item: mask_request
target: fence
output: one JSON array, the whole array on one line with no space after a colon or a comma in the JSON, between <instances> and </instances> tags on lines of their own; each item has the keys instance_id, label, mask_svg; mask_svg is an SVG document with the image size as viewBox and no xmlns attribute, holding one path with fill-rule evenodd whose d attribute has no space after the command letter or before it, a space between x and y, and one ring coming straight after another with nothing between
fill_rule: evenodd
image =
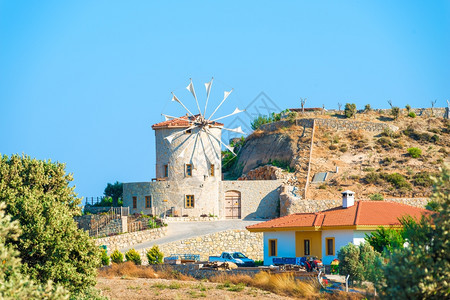
<instances>
[{"instance_id":1,"label":"fence","mask_svg":"<svg viewBox=\"0 0 450 300\"><path fill-rule=\"evenodd\" d=\"M121 223L113 228L106 228L113 220L120 220L124 217L129 215L129 207L112 207L99 219L90 224L89 235L97 237L100 235L104 235L117 234L122 232Z\"/></svg>"},{"instance_id":2,"label":"fence","mask_svg":"<svg viewBox=\"0 0 450 300\"><path fill-rule=\"evenodd\" d=\"M101 200L103 200L111 197L102 196L100 197L85 197L83 202L82 204L86 206L87 205L97 205L103 201ZM120 201L124 199L120 198L117 200Z\"/></svg>"}]
</instances>

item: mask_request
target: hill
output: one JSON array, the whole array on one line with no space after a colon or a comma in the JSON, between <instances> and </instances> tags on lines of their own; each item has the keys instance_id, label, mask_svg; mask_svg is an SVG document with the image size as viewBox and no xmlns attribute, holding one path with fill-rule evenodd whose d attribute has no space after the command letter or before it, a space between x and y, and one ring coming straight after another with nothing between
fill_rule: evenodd
<instances>
[{"instance_id":1,"label":"hill","mask_svg":"<svg viewBox=\"0 0 450 300\"><path fill-rule=\"evenodd\" d=\"M327 112L319 111L286 116L278 121L263 125L248 136L240 147L238 156L228 168L225 178L235 178L246 174L241 179L261 179L247 175L260 174L253 169L266 165L273 165L282 168L291 185L295 185L303 197L309 199L335 199L341 191L349 189L355 191L360 199L395 197L428 197L431 193L432 182L430 177L438 172L439 166L445 162L449 164L450 121L435 113L429 112L413 118L408 116L406 110L401 110L398 118L394 119L389 110L358 112L354 118L348 119L340 112Z\"/></svg>"}]
</instances>

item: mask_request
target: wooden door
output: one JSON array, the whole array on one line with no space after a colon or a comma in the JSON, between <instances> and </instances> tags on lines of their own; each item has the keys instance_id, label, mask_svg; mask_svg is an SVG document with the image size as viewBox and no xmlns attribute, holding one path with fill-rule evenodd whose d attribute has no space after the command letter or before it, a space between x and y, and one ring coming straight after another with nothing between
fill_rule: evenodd
<instances>
[{"instance_id":1,"label":"wooden door","mask_svg":"<svg viewBox=\"0 0 450 300\"><path fill-rule=\"evenodd\" d=\"M241 217L241 193L238 191L227 191L225 194L225 217L228 219L240 219Z\"/></svg>"}]
</instances>

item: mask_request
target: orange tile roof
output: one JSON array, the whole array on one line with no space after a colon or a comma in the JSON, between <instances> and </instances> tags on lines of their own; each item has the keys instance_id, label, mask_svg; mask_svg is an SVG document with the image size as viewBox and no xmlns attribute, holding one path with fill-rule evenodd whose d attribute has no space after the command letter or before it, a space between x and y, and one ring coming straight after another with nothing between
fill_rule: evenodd
<instances>
[{"instance_id":1,"label":"orange tile roof","mask_svg":"<svg viewBox=\"0 0 450 300\"><path fill-rule=\"evenodd\" d=\"M186 128L190 126L190 122L189 124L188 119L189 117L189 120L193 121L200 115L198 114L194 116L182 116L176 119L172 119L154 124L153 126L152 124L152 129L171 128ZM209 124L219 126L223 126L224 124L217 122L209 121Z\"/></svg>"},{"instance_id":2,"label":"orange tile roof","mask_svg":"<svg viewBox=\"0 0 450 300\"><path fill-rule=\"evenodd\" d=\"M428 210L403 204L393 202L377 201L356 201L355 205L347 208L339 207L315 213L302 213L294 214L245 227L250 230L254 229L256 230L284 228L321 227L354 226L390 226L401 225L398 219L408 215L418 219L423 215L430 215L432 212Z\"/></svg>"}]
</instances>

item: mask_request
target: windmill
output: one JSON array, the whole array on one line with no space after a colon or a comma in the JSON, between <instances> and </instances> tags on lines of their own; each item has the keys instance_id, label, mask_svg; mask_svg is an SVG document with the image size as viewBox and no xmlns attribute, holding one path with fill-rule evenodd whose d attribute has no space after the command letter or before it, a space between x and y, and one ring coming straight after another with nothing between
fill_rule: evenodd
<instances>
[{"instance_id":1,"label":"windmill","mask_svg":"<svg viewBox=\"0 0 450 300\"><path fill-rule=\"evenodd\" d=\"M186 116L182 117L177 117L163 114L165 121L172 120L177 120L188 121L189 127L175 132L170 135L163 138L170 144L177 138L184 135L184 133L194 130L196 132L193 136L189 136L178 154L178 158L181 158L185 156L186 152L194 142L197 143L199 137L205 135L206 139L210 141L210 142L214 140L227 149L234 155L236 155L231 147L230 147L219 138L212 134L210 129L214 128L218 128L236 133L245 134L240 126L236 128L226 128L216 122L218 121L245 111L237 108L231 113L227 115L213 119L214 115L227 99L234 89L228 91L224 91L224 95L222 100L209 117L206 116L207 108L212 85L214 78L212 78L210 82L204 84L206 91L206 97L205 106L203 112L200 108L199 102L191 78L189 84L186 88L192 95L194 97L199 114L193 114L179 98L172 92L172 101L181 105L186 111ZM202 151L205 151L204 146Z\"/></svg>"}]
</instances>

